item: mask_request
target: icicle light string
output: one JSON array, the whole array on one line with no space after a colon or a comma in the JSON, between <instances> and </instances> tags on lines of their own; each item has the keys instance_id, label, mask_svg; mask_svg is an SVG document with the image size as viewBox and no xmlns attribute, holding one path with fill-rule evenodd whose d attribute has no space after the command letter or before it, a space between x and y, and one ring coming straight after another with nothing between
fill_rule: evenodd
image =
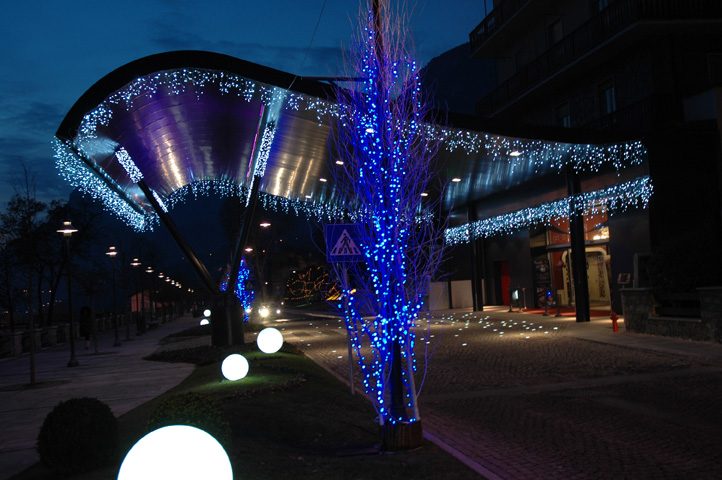
<instances>
[{"instance_id":1,"label":"icicle light string","mask_svg":"<svg viewBox=\"0 0 722 480\"><path fill-rule=\"evenodd\" d=\"M550 225L553 220L568 218L573 213L581 213L587 215L594 215L604 212L613 214L635 208L646 208L653 193L652 183L648 175L633 180L602 189L577 195L527 208L501 215L450 228L445 231L445 240L447 245L455 245L470 242L472 238L483 238L501 234L506 234L538 224Z\"/></svg>"},{"instance_id":2,"label":"icicle light string","mask_svg":"<svg viewBox=\"0 0 722 480\"><path fill-rule=\"evenodd\" d=\"M263 84L228 72L189 68L159 72L138 78L109 96L83 118L79 130L79 139L95 138L98 126L109 126L115 108L133 109L134 100L153 97L160 92L166 92L174 96L192 90L199 99L210 88L224 95L234 95L248 102L260 101L267 107L296 111L313 111L319 124L340 120L345 124L354 114L335 102L321 99ZM637 141L606 145L576 144L515 138L436 125L424 124L418 119L407 124L407 129L416 130L429 141L438 142L450 153L461 149L468 155L483 155L491 160L525 164L531 162L536 172L550 168L560 170L569 164L577 171L597 171L608 163L618 170L628 166L641 164L646 158L647 152L641 142Z\"/></svg>"}]
</instances>

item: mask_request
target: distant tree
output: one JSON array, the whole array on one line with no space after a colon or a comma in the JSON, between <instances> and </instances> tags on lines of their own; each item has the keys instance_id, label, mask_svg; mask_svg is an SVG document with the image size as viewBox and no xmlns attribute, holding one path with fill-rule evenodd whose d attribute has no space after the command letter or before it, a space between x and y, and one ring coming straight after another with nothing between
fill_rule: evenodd
<instances>
[{"instance_id":1,"label":"distant tree","mask_svg":"<svg viewBox=\"0 0 722 480\"><path fill-rule=\"evenodd\" d=\"M11 281L23 291L28 315L35 315L32 302L35 288L42 289L42 271L44 267L39 257L41 230L40 232L41 215L46 209L46 204L35 199L34 191L29 188L24 194L16 194L11 198L5 211L0 216L0 226L5 236L5 254L14 257L17 276L11 274ZM42 301L38 307L38 314L42 316Z\"/></svg>"},{"instance_id":2,"label":"distant tree","mask_svg":"<svg viewBox=\"0 0 722 480\"><path fill-rule=\"evenodd\" d=\"M18 281L17 276L18 262L12 250L10 242L11 237L3 232L0 235L0 305L8 311L9 326L12 332L15 330L15 314L17 306L16 298L21 294L21 290L17 286Z\"/></svg>"}]
</instances>

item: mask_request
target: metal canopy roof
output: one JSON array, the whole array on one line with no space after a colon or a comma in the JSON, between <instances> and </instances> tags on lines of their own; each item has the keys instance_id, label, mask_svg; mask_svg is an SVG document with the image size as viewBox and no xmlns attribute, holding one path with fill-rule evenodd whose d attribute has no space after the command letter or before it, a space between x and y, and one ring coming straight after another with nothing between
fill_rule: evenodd
<instances>
[{"instance_id":1,"label":"metal canopy roof","mask_svg":"<svg viewBox=\"0 0 722 480\"><path fill-rule=\"evenodd\" d=\"M207 193L212 189L222 194L247 192L254 173L264 172L259 190L267 195L262 203L267 208L317 211L317 216L329 219L343 206L333 184L333 130L342 113L328 85L216 53L187 51L149 56L121 67L94 84L72 107L57 132L57 156L61 174L75 186L99 199L140 231L149 227L153 214L149 201L137 185L138 174L168 209L185 196ZM647 154L640 142L597 145L530 140L438 125L427 125L426 136L441 142L438 156L442 183L456 177L462 180L444 189L442 208L448 210L570 166L578 170L594 170L609 164L618 168L641 163Z\"/></svg>"}]
</instances>

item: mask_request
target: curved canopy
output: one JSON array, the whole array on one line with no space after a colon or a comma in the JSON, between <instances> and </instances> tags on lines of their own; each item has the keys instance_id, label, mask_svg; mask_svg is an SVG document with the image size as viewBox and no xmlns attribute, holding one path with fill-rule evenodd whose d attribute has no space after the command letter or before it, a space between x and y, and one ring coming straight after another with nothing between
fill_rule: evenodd
<instances>
[{"instance_id":1,"label":"curved canopy","mask_svg":"<svg viewBox=\"0 0 722 480\"><path fill-rule=\"evenodd\" d=\"M122 66L97 82L74 104L56 133L56 157L61 174L74 186L105 202L106 206L139 231L151 228L157 216L139 183L141 178L164 210L187 197L209 193L248 195L254 175L260 177L261 206L332 220L340 216L344 206L334 188L332 171L338 161L333 152L333 131L343 112L328 85L216 53L192 51L180 51L149 56ZM594 145L524 139L438 125L426 125L426 137L441 141L439 153L441 181L459 179L443 192L442 208L468 203L572 165L576 170L596 170L608 163L618 169L643 162L647 152L639 142Z\"/></svg>"}]
</instances>

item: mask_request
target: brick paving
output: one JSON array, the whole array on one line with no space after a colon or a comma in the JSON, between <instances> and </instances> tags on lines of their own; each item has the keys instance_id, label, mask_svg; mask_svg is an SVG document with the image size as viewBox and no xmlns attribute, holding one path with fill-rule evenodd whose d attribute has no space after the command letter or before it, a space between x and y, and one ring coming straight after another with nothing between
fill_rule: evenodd
<instances>
[{"instance_id":1,"label":"brick paving","mask_svg":"<svg viewBox=\"0 0 722 480\"><path fill-rule=\"evenodd\" d=\"M459 312L434 315L420 324L417 337L419 377L429 357L419 405L428 435L489 479L613 479L722 478L722 408L722 345L611 331L609 320L578 324L571 319L497 311L472 313ZM285 338L303 349L307 355L343 380L349 378L345 334L338 319L315 317L283 324Z\"/></svg>"},{"instance_id":2,"label":"brick paving","mask_svg":"<svg viewBox=\"0 0 722 480\"><path fill-rule=\"evenodd\" d=\"M117 347L113 346L113 335L110 330L99 334L100 354L96 355L84 349L82 340L76 342L79 366L70 369L66 365L69 357L67 344L41 350L36 356L38 385L28 389L29 373L28 356L0 359L0 423L2 430L0 437L0 479L8 479L37 462L36 441L42 422L58 402L74 398L88 396L95 397L108 404L115 415L119 416L158 396L179 383L191 373L194 365L145 361L143 357L157 351L159 340L165 336L197 324L197 320L188 316L160 326ZM194 346L201 342L209 343L208 336L186 342L177 342L174 346Z\"/></svg>"}]
</instances>

